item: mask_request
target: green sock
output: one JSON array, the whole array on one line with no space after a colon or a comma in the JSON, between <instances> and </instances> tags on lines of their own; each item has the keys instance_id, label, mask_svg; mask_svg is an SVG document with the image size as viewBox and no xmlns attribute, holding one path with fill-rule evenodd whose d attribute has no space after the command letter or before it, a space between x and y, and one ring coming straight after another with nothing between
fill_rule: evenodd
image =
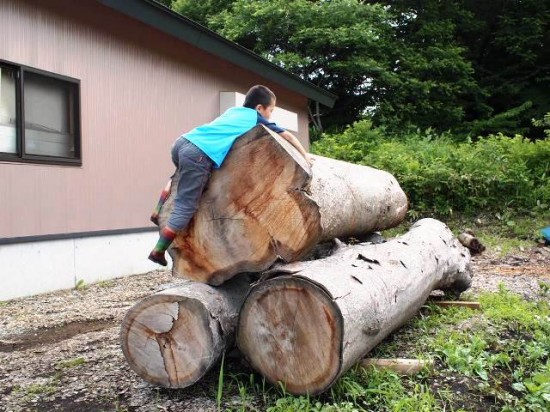
<instances>
[{"instance_id":1,"label":"green sock","mask_svg":"<svg viewBox=\"0 0 550 412\"><path fill-rule=\"evenodd\" d=\"M158 254L163 254L168 248L173 241L176 236L176 232L168 227L164 227L160 232L159 238L153 250L153 253Z\"/></svg>"}]
</instances>

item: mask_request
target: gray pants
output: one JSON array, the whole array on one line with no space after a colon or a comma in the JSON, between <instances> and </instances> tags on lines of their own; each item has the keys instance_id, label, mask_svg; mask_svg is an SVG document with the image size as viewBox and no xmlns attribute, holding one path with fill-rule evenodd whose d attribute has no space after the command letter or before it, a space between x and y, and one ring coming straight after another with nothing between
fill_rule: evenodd
<instances>
[{"instance_id":1,"label":"gray pants","mask_svg":"<svg viewBox=\"0 0 550 412\"><path fill-rule=\"evenodd\" d=\"M205 153L192 143L183 137L179 137L173 145L171 153L173 162L177 169L175 173L179 176L179 181L174 202L174 206L167 223L168 227L175 231L180 231L186 228L197 209L202 194L210 176L213 168L214 163Z\"/></svg>"}]
</instances>

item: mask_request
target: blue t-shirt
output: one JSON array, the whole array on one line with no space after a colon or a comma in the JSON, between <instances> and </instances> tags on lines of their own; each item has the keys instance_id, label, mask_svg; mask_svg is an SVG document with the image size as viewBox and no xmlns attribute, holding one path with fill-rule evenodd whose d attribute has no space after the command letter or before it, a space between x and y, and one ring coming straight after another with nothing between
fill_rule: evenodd
<instances>
[{"instance_id":1,"label":"blue t-shirt","mask_svg":"<svg viewBox=\"0 0 550 412\"><path fill-rule=\"evenodd\" d=\"M236 139L240 136L248 131L258 124L263 124L278 134L285 131L274 123L270 122L262 116L256 110L244 107L232 107L210 123L198 127L185 134L184 137L198 147L214 161L216 169L220 167Z\"/></svg>"}]
</instances>

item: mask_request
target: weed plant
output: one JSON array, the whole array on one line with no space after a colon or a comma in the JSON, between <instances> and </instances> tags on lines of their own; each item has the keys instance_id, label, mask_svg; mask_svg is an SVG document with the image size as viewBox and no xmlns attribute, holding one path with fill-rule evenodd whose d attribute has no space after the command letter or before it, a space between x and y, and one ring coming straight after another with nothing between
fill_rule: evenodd
<instances>
[{"instance_id":1,"label":"weed plant","mask_svg":"<svg viewBox=\"0 0 550 412\"><path fill-rule=\"evenodd\" d=\"M477 140L458 143L450 134L436 135L430 131L413 133L401 136L386 135L382 129L373 128L369 121L360 121L340 134L324 136L313 144L312 149L316 154L386 170L395 176L410 200L410 214L413 219L426 215L450 216L457 213L476 214L481 212L502 214L512 211L515 216L529 211L537 213L550 210L550 139L532 142L520 136L509 137L500 134Z\"/></svg>"}]
</instances>

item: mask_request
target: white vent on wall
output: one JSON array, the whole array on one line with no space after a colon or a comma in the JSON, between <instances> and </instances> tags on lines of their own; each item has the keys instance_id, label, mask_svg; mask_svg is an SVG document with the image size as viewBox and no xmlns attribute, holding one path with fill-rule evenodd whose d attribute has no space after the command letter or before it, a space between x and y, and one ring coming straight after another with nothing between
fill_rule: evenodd
<instances>
[{"instance_id":1,"label":"white vent on wall","mask_svg":"<svg viewBox=\"0 0 550 412\"><path fill-rule=\"evenodd\" d=\"M280 126L291 131L298 132L298 117L297 113L286 110L279 107L276 107L270 120ZM220 114L221 114L231 107L240 106L244 103L245 95L237 92L220 92Z\"/></svg>"}]
</instances>

